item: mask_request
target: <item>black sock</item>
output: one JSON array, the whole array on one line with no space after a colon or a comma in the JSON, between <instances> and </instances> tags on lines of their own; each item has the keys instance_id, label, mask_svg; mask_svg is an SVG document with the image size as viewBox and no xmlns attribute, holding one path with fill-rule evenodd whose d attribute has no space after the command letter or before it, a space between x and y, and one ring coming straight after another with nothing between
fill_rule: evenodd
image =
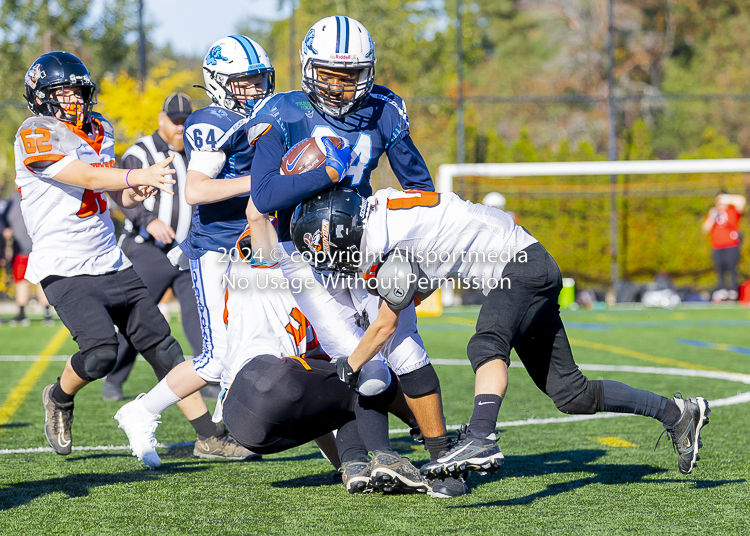
<instances>
[{"instance_id":1,"label":"black sock","mask_svg":"<svg viewBox=\"0 0 750 536\"><path fill-rule=\"evenodd\" d=\"M45 306L45 319L51 318L51 315L50 306Z\"/></svg>"},{"instance_id":2,"label":"black sock","mask_svg":"<svg viewBox=\"0 0 750 536\"><path fill-rule=\"evenodd\" d=\"M193 420L189 421L200 439L204 440L208 438L219 434L219 429L215 423L211 419L211 414L207 411L203 415Z\"/></svg>"},{"instance_id":3,"label":"black sock","mask_svg":"<svg viewBox=\"0 0 750 536\"><path fill-rule=\"evenodd\" d=\"M355 410L357 427L359 435L367 450L372 452L377 451L391 451L388 430L388 418L387 411L384 406L380 409L376 409L371 406L372 399L377 397L365 397L359 394Z\"/></svg>"},{"instance_id":4,"label":"black sock","mask_svg":"<svg viewBox=\"0 0 750 536\"><path fill-rule=\"evenodd\" d=\"M25 306L19 306L19 310L18 317L20 318L24 318L25 316Z\"/></svg>"},{"instance_id":5,"label":"black sock","mask_svg":"<svg viewBox=\"0 0 750 536\"><path fill-rule=\"evenodd\" d=\"M70 395L64 392L60 384L59 378L55 385L52 389L50 393L50 397L53 402L58 406L62 408L68 408L73 406L74 399L74 395Z\"/></svg>"},{"instance_id":6,"label":"black sock","mask_svg":"<svg viewBox=\"0 0 750 536\"><path fill-rule=\"evenodd\" d=\"M502 401L502 397L492 394L481 394L474 397L474 408L468 428L468 433L479 438L485 438L494 432L497 422L497 418Z\"/></svg>"},{"instance_id":7,"label":"black sock","mask_svg":"<svg viewBox=\"0 0 750 536\"><path fill-rule=\"evenodd\" d=\"M664 409L661 420L662 423L666 429L670 430L674 429L682 414L681 410L679 408L673 399L667 399L666 407Z\"/></svg>"},{"instance_id":8,"label":"black sock","mask_svg":"<svg viewBox=\"0 0 750 536\"><path fill-rule=\"evenodd\" d=\"M340 460L342 464L351 461L363 461L368 460L367 450L359 435L358 428L356 420L351 420L339 428L336 435L336 445Z\"/></svg>"},{"instance_id":9,"label":"black sock","mask_svg":"<svg viewBox=\"0 0 750 536\"><path fill-rule=\"evenodd\" d=\"M671 402L676 406L671 400L651 392L634 388L620 382L608 380L602 380L604 405L604 411L620 413L629 413L648 416L665 423L665 410ZM671 410L668 415L671 420L672 411Z\"/></svg>"},{"instance_id":10,"label":"black sock","mask_svg":"<svg viewBox=\"0 0 750 536\"><path fill-rule=\"evenodd\" d=\"M433 438L425 437L425 448L430 452L430 461L436 461L439 457L450 449L451 441L450 437L446 434L441 436Z\"/></svg>"}]
</instances>

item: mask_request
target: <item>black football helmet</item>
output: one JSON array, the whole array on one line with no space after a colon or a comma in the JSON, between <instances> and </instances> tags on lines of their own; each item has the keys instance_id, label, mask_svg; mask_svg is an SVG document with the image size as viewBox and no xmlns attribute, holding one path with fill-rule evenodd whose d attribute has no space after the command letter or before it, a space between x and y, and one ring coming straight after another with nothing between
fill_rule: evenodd
<instances>
[{"instance_id":1,"label":"black football helmet","mask_svg":"<svg viewBox=\"0 0 750 536\"><path fill-rule=\"evenodd\" d=\"M371 208L367 200L350 188L338 188L323 192L299 204L293 213L290 228L293 243L304 259L311 263L316 271L330 270L347 274L355 274L362 260L362 254L360 247L366 220Z\"/></svg>"},{"instance_id":2,"label":"black football helmet","mask_svg":"<svg viewBox=\"0 0 750 536\"><path fill-rule=\"evenodd\" d=\"M25 97L30 111L36 115L49 116L55 117L57 112L61 112L59 119L82 128L83 124L89 124L93 107L96 102L96 86L92 81L88 70L81 60L74 55L63 51L53 51L43 55L33 62L25 76ZM55 92L66 87L76 87L81 89L83 99L83 103L63 107L64 102L60 102L55 96Z\"/></svg>"}]
</instances>

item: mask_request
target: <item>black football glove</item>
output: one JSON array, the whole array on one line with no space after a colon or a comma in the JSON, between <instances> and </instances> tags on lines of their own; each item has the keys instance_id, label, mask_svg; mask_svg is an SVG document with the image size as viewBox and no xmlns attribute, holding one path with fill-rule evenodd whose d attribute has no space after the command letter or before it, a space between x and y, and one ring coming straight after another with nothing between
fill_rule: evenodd
<instances>
[{"instance_id":1,"label":"black football glove","mask_svg":"<svg viewBox=\"0 0 750 536\"><path fill-rule=\"evenodd\" d=\"M352 388L356 388L358 383L359 371L354 372L352 368L349 364L347 359L339 359L336 363L336 367L338 378L348 386Z\"/></svg>"}]
</instances>

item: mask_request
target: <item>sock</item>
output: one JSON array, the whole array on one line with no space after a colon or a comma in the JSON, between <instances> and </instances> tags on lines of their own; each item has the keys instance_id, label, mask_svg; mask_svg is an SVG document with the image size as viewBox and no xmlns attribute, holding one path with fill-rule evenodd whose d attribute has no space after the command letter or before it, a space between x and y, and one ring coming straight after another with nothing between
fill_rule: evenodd
<instances>
[{"instance_id":1,"label":"sock","mask_svg":"<svg viewBox=\"0 0 750 536\"><path fill-rule=\"evenodd\" d=\"M216 423L213 422L210 414L207 410L203 415L193 420L189 421L197 434L199 439L204 440L213 436L218 435L219 429Z\"/></svg>"},{"instance_id":2,"label":"sock","mask_svg":"<svg viewBox=\"0 0 750 536\"><path fill-rule=\"evenodd\" d=\"M25 306L19 306L19 310L18 317L20 318L24 318L25 316Z\"/></svg>"},{"instance_id":3,"label":"sock","mask_svg":"<svg viewBox=\"0 0 750 536\"><path fill-rule=\"evenodd\" d=\"M666 429L670 430L674 429L682 414L681 410L679 408L673 399L667 399L666 407L664 409L661 421Z\"/></svg>"},{"instance_id":4,"label":"sock","mask_svg":"<svg viewBox=\"0 0 750 536\"><path fill-rule=\"evenodd\" d=\"M602 382L604 405L604 411L620 413L629 413L648 416L660 421L664 423L664 414L670 400L664 397L651 392L634 388L619 382L608 380L603 380ZM672 414L670 410L670 419Z\"/></svg>"},{"instance_id":5,"label":"sock","mask_svg":"<svg viewBox=\"0 0 750 536\"><path fill-rule=\"evenodd\" d=\"M342 464L346 462L355 461L363 461L368 460L367 450L359 435L358 428L356 420L351 420L339 428L336 434L336 445L340 460Z\"/></svg>"},{"instance_id":6,"label":"sock","mask_svg":"<svg viewBox=\"0 0 750 536\"><path fill-rule=\"evenodd\" d=\"M51 318L51 315L50 306L45 306L45 319L47 319Z\"/></svg>"},{"instance_id":7,"label":"sock","mask_svg":"<svg viewBox=\"0 0 750 536\"><path fill-rule=\"evenodd\" d=\"M167 408L181 400L168 386L166 378L163 378L158 384L141 398L142 401L146 410L153 414L160 414Z\"/></svg>"},{"instance_id":8,"label":"sock","mask_svg":"<svg viewBox=\"0 0 750 536\"><path fill-rule=\"evenodd\" d=\"M58 406L62 408L68 408L73 406L74 399L74 395L70 395L64 392L60 384L59 377L58 381L52 389L50 395L51 400Z\"/></svg>"},{"instance_id":9,"label":"sock","mask_svg":"<svg viewBox=\"0 0 750 536\"><path fill-rule=\"evenodd\" d=\"M451 441L450 437L446 434L441 436L433 438L425 437L425 448L430 452L430 461L436 461L439 457L450 449Z\"/></svg>"},{"instance_id":10,"label":"sock","mask_svg":"<svg viewBox=\"0 0 750 536\"><path fill-rule=\"evenodd\" d=\"M491 394L481 394L474 397L474 408L468 428L468 433L479 438L485 438L494 432L497 422L497 418L502 401L502 397Z\"/></svg>"},{"instance_id":11,"label":"sock","mask_svg":"<svg viewBox=\"0 0 750 536\"><path fill-rule=\"evenodd\" d=\"M390 444L388 430L388 417L385 408L381 410L375 409L368 409L371 401L366 399L376 397L364 397L359 394L355 409L355 413L358 433L367 450L372 452L377 451L392 451Z\"/></svg>"}]
</instances>

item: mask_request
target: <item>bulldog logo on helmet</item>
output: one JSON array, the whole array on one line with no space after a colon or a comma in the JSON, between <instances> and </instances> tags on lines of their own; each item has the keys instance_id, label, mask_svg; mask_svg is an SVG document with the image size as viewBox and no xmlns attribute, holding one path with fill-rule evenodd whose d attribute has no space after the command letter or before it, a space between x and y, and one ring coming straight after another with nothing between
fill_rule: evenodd
<instances>
[{"instance_id":1,"label":"bulldog logo on helmet","mask_svg":"<svg viewBox=\"0 0 750 536\"><path fill-rule=\"evenodd\" d=\"M25 77L25 83L33 89L35 89L38 81L46 77L46 74L39 63L36 63L30 68Z\"/></svg>"}]
</instances>

